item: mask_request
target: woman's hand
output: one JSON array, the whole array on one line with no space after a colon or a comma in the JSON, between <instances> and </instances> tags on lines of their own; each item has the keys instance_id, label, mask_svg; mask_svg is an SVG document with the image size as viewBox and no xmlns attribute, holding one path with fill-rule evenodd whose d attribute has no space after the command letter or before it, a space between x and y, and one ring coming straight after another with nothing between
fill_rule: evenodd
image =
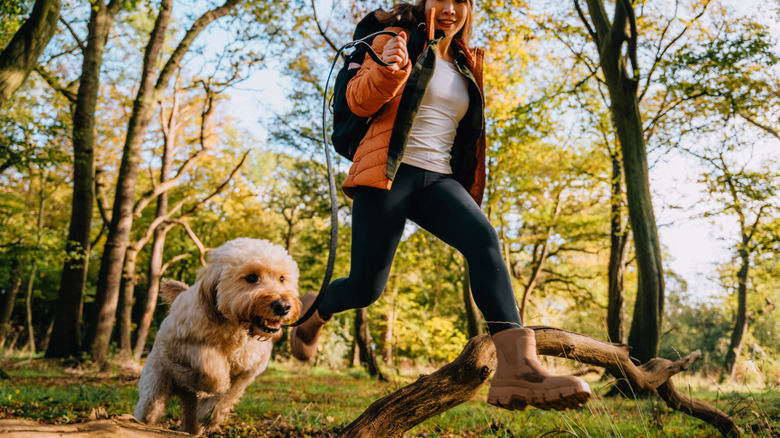
<instances>
[{"instance_id":1,"label":"woman's hand","mask_svg":"<svg viewBox=\"0 0 780 438\"><path fill-rule=\"evenodd\" d=\"M393 37L384 47L381 58L385 63L394 63L387 67L392 70L399 70L405 68L408 62L407 39L408 38L406 33L402 31L397 37Z\"/></svg>"}]
</instances>

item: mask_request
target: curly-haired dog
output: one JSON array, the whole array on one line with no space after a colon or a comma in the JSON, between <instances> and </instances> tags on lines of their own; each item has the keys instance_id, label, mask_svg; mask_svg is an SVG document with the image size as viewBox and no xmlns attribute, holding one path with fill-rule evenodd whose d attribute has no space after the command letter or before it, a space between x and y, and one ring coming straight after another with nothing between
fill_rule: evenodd
<instances>
[{"instance_id":1,"label":"curly-haired dog","mask_svg":"<svg viewBox=\"0 0 780 438\"><path fill-rule=\"evenodd\" d=\"M298 283L299 271L295 262L282 247L263 240L240 238L226 243L208 254L209 264L200 271L199 278L192 287L173 281L163 282L163 295L171 304L169 314L162 323L141 375L139 383L139 399L133 415L144 423L155 424L159 422L171 397L175 395L180 398L182 430L195 435L217 427L256 376L265 370L271 354L272 344L282 336L281 325L295 320L299 316Z\"/></svg>"}]
</instances>

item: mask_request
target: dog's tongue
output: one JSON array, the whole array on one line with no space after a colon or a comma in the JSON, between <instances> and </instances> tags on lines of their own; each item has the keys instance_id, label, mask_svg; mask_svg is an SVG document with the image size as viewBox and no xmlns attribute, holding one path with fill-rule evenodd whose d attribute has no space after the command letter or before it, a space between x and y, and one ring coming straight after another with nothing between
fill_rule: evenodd
<instances>
[{"instance_id":1,"label":"dog's tongue","mask_svg":"<svg viewBox=\"0 0 780 438\"><path fill-rule=\"evenodd\" d=\"M265 336L278 332L281 326L281 320L271 320L259 318L255 318L250 331L250 335L256 337L261 336Z\"/></svg>"}]
</instances>

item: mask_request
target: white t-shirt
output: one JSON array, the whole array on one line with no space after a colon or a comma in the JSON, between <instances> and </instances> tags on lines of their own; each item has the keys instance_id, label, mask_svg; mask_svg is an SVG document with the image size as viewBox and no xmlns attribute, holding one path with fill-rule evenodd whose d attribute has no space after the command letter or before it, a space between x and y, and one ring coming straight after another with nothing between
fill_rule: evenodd
<instances>
[{"instance_id":1,"label":"white t-shirt","mask_svg":"<svg viewBox=\"0 0 780 438\"><path fill-rule=\"evenodd\" d=\"M469 104L469 97L466 79L460 73L453 63L437 57L433 75L424 95L417 114L410 131L409 139L401 162L423 169L444 174L451 174L452 170L450 164L451 152L459 122L466 114Z\"/></svg>"}]
</instances>

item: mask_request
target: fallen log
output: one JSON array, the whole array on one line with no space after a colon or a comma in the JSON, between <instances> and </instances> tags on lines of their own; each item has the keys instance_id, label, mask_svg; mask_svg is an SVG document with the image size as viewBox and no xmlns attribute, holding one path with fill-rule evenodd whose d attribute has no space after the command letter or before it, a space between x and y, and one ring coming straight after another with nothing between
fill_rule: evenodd
<instances>
[{"instance_id":1,"label":"fallen log","mask_svg":"<svg viewBox=\"0 0 780 438\"><path fill-rule=\"evenodd\" d=\"M117 418L97 420L80 423L62 424L44 424L29 420L0 420L0 434L5 438L27 438L31 437L42 438L61 438L65 436L72 438L102 438L106 437L117 438L154 438L191 437L190 434L145 425L140 423L130 415L125 415Z\"/></svg>"},{"instance_id":2,"label":"fallen log","mask_svg":"<svg viewBox=\"0 0 780 438\"><path fill-rule=\"evenodd\" d=\"M365 412L342 431L340 436L349 438L370 437L397 437L407 430L424 421L472 398L492 374L496 365L495 349L492 341L488 335L481 335L471 339L458 358L434 373L422 376L415 382L373 403ZM729 415L703 402L689 398L675 389L670 379L674 375L688 368L690 364L702 357L698 350L674 362L657 357L638 367L630 359L628 345L599 341L579 333L548 327L529 327L535 329L538 354L569 358L587 364L602 367L615 376L621 376L637 392L657 391L670 407L705 421L719 430L724 436L735 437L741 435L741 431Z\"/></svg>"}]
</instances>

